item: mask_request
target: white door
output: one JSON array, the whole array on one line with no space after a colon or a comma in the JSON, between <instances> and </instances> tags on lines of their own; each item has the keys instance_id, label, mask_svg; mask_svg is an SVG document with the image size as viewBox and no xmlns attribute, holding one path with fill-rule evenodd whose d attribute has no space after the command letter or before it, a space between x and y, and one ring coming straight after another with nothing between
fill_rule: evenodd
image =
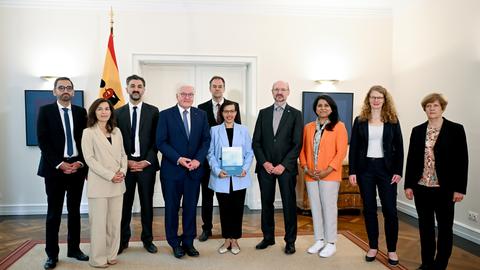
<instances>
[{"instance_id":1,"label":"white door","mask_svg":"<svg viewBox=\"0 0 480 270\"><path fill-rule=\"evenodd\" d=\"M140 76L144 77L146 81L146 86L145 101L158 107L160 111L171 107L176 104L176 89L182 84L190 84L194 86L196 90L194 102L194 107L212 98L209 90L209 80L216 75L223 77L226 85L225 98L239 102L242 120L246 118L246 78L247 67L245 64L231 65L217 65L207 64L203 65L195 64L163 64L149 63L141 66L141 72ZM157 174L157 179L154 194L154 207L164 207L164 201ZM139 211L139 206L137 198L135 201L134 211ZM159 160L161 160L161 155L159 152ZM201 203L201 196L199 200L199 206ZM217 205L216 199L214 204Z\"/></svg>"}]
</instances>

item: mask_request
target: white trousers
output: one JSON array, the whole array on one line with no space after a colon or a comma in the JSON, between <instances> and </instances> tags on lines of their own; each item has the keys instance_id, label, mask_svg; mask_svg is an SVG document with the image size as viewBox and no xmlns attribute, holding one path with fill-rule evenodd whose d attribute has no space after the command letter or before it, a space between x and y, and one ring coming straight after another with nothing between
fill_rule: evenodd
<instances>
[{"instance_id":1,"label":"white trousers","mask_svg":"<svg viewBox=\"0 0 480 270\"><path fill-rule=\"evenodd\" d=\"M314 236L316 241L324 239L326 242L335 243L337 239L337 224L338 210L337 206L338 194L340 183L339 181L327 181L321 180L319 181L307 181L306 184L310 205L312 215L314 231Z\"/></svg>"},{"instance_id":2,"label":"white trousers","mask_svg":"<svg viewBox=\"0 0 480 270\"><path fill-rule=\"evenodd\" d=\"M101 266L106 264L111 261L116 259L120 243L121 223L123 199L123 195L118 196L103 198L88 198L90 231L90 255L89 264L93 266Z\"/></svg>"}]
</instances>

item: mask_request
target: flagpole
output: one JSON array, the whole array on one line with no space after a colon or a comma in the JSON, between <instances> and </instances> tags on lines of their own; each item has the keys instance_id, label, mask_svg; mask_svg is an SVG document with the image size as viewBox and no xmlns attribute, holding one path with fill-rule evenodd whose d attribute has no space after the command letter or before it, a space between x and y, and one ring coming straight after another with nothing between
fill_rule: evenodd
<instances>
[{"instance_id":1,"label":"flagpole","mask_svg":"<svg viewBox=\"0 0 480 270\"><path fill-rule=\"evenodd\" d=\"M110 7L110 33L113 34L113 26L114 22L113 18L114 16L113 9L114 8Z\"/></svg>"}]
</instances>

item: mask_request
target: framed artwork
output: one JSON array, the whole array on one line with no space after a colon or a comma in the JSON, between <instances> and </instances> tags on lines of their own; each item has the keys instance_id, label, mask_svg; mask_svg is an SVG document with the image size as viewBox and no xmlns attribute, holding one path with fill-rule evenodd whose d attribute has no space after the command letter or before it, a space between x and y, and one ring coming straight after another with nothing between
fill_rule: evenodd
<instances>
[{"instance_id":1,"label":"framed artwork","mask_svg":"<svg viewBox=\"0 0 480 270\"><path fill-rule=\"evenodd\" d=\"M348 134L348 140L350 143L351 131L353 123L353 93L335 92L324 92L302 91L302 108L304 125L315 120L317 117L313 109L313 104L316 98L320 95L329 95L335 102L337 104L340 121L341 121L345 124Z\"/></svg>"},{"instance_id":2,"label":"framed artwork","mask_svg":"<svg viewBox=\"0 0 480 270\"><path fill-rule=\"evenodd\" d=\"M25 90L25 112L26 134L26 146L38 146L37 135L37 122L39 109L41 106L55 102L57 99L53 94L52 90ZM83 90L75 90L75 94L72 101L73 104L79 106L84 107L84 94Z\"/></svg>"}]
</instances>

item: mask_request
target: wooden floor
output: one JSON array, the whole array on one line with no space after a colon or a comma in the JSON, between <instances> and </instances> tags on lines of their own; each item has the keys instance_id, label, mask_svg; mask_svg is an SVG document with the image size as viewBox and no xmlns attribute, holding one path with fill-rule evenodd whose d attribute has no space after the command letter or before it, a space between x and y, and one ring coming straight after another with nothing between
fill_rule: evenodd
<instances>
[{"instance_id":1,"label":"wooden floor","mask_svg":"<svg viewBox=\"0 0 480 270\"><path fill-rule=\"evenodd\" d=\"M45 231L44 226L45 220L44 216L6 216L0 217L0 259L3 258L26 240L44 240L45 236ZM420 251L418 231L415 219L409 217L401 213L400 218L400 229L398 247L397 251L399 255L401 263L409 269L416 269L420 262ZM449 269L468 270L480 269L480 247L468 241L455 237L454 242L455 246L450 260ZM367 239L365 230L363 217L355 212L352 213L342 212L339 217L338 230L349 230L366 241ZM246 210L244 217L244 233L261 233L260 226L260 211L256 211ZM154 220L154 237L164 236L163 209L156 209ZM298 219L298 229L299 233L313 233L311 217L299 214ZM82 215L82 239L89 240L88 215ZM283 235L283 218L281 210L275 214L276 224L276 232ZM135 215L133 219L133 236L139 238L141 228L139 215ZM215 209L213 235L220 235L220 229L219 218L217 209ZM66 240L66 221L65 217L62 221L60 236L62 240ZM385 239L383 233L382 225L381 224L380 243L380 249L385 252ZM197 223L199 230L202 223L198 214ZM379 210L379 219L382 220L382 214ZM304 252L300 250L296 252Z\"/></svg>"}]
</instances>

